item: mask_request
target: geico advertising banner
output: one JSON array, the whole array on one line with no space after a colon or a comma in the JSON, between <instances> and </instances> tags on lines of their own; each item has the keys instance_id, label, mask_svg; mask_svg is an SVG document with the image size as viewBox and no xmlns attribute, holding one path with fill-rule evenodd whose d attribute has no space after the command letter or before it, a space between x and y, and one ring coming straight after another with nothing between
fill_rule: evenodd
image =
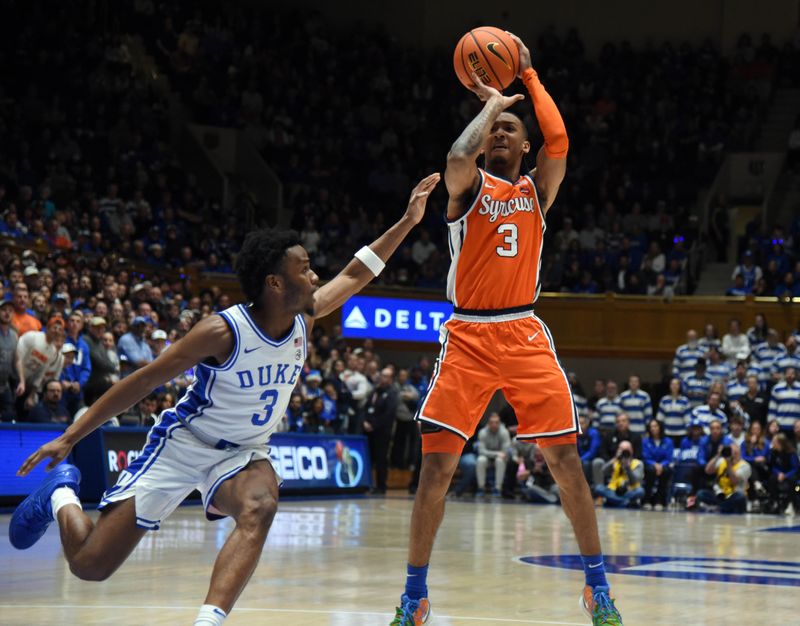
<instances>
[{"instance_id":1,"label":"geico advertising banner","mask_svg":"<svg viewBox=\"0 0 800 626\"><path fill-rule=\"evenodd\" d=\"M269 446L271 459L275 469L282 479L282 489L296 490L313 489L366 488L370 487L371 471L366 437L357 436L301 435L289 433L279 433L272 436ZM145 443L147 431L143 429L116 429L108 428L103 430L105 449L105 464L107 485L115 484L120 472L128 467L138 456Z\"/></svg>"},{"instance_id":2,"label":"geico advertising banner","mask_svg":"<svg viewBox=\"0 0 800 626\"><path fill-rule=\"evenodd\" d=\"M345 337L428 342L439 343L439 328L452 315L453 307L451 303L444 301L436 301L354 296L345 303L342 309L342 332Z\"/></svg>"},{"instance_id":3,"label":"geico advertising banner","mask_svg":"<svg viewBox=\"0 0 800 626\"><path fill-rule=\"evenodd\" d=\"M366 437L356 436L298 435L290 433L281 433L272 437L270 448L270 455L275 469L283 481L281 488L289 490L304 489L369 488L371 479L371 469Z\"/></svg>"}]
</instances>

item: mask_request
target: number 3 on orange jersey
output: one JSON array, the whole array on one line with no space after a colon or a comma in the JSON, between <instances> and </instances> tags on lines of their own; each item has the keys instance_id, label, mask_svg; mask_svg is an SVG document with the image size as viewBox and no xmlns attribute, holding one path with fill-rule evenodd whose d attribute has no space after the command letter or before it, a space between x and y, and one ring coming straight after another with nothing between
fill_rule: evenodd
<instances>
[{"instance_id":1,"label":"number 3 on orange jersey","mask_svg":"<svg viewBox=\"0 0 800 626\"><path fill-rule=\"evenodd\" d=\"M500 234L508 233L503 240L508 247L503 246L499 246L495 249L497 254L502 257L513 257L517 256L518 250L517 242L518 238L518 232L517 225L513 223L506 223L498 226L497 233Z\"/></svg>"}]
</instances>

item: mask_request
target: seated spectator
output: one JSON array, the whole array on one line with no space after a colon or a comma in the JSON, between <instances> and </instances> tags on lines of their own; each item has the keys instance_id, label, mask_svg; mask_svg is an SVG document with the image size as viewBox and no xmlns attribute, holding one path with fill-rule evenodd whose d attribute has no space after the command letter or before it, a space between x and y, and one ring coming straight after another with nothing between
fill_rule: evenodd
<instances>
[{"instance_id":1,"label":"seated spectator","mask_svg":"<svg viewBox=\"0 0 800 626\"><path fill-rule=\"evenodd\" d=\"M726 383L726 396L732 404L737 401L746 394L748 389L747 380L747 365L746 361L741 360L737 362L733 377Z\"/></svg>"},{"instance_id":2,"label":"seated spectator","mask_svg":"<svg viewBox=\"0 0 800 626\"><path fill-rule=\"evenodd\" d=\"M460 473L455 486L455 496L458 498L462 497L468 490L471 490L476 478L476 472L477 456L474 448L476 439L473 435L466 443L463 449L459 460L458 467Z\"/></svg>"},{"instance_id":3,"label":"seated spectator","mask_svg":"<svg viewBox=\"0 0 800 626\"><path fill-rule=\"evenodd\" d=\"M723 337L722 344L722 352L724 357L732 364L748 359L751 350L749 341L746 335L741 332L741 324L739 320L735 319L730 321L729 332Z\"/></svg>"},{"instance_id":4,"label":"seated spectator","mask_svg":"<svg viewBox=\"0 0 800 626\"><path fill-rule=\"evenodd\" d=\"M627 507L634 508L640 506L645 493L642 483L644 476L644 465L641 460L634 457L633 447L629 441L622 440L619 444L616 454L607 464L608 470L604 467L603 472L610 471L611 477L607 485L602 484L594 486L594 493L595 497L604 501L605 506L612 507Z\"/></svg>"},{"instance_id":5,"label":"seated spectator","mask_svg":"<svg viewBox=\"0 0 800 626\"><path fill-rule=\"evenodd\" d=\"M648 424L648 434L643 440L643 458L645 465L645 508L655 508L655 510L663 510L667 504L668 492L671 479L674 450L674 445L671 439L665 436L663 424L659 420L655 419Z\"/></svg>"},{"instance_id":6,"label":"seated spectator","mask_svg":"<svg viewBox=\"0 0 800 626\"><path fill-rule=\"evenodd\" d=\"M762 496L766 494L765 487L768 483L770 475L769 459L770 443L765 437L763 428L760 422L756 421L751 423L741 447L742 453L742 458L750 464L752 472L753 491L755 495Z\"/></svg>"},{"instance_id":7,"label":"seated spectator","mask_svg":"<svg viewBox=\"0 0 800 626\"><path fill-rule=\"evenodd\" d=\"M42 325L41 321L29 312L28 308L30 299L28 286L23 282L19 282L14 284L12 300L14 308L11 324L16 330L20 338L25 334L32 331L41 331Z\"/></svg>"},{"instance_id":8,"label":"seated spectator","mask_svg":"<svg viewBox=\"0 0 800 626\"><path fill-rule=\"evenodd\" d=\"M706 474L715 477L713 489L701 489L694 498L690 498L687 504L688 509L697 507L710 510L718 510L723 513L745 513L747 506L747 495L748 481L751 475L751 469L749 464L741 458L741 451L738 446L724 445L717 452L707 463L705 469Z\"/></svg>"},{"instance_id":9,"label":"seated spectator","mask_svg":"<svg viewBox=\"0 0 800 626\"><path fill-rule=\"evenodd\" d=\"M664 426L664 434L672 439L674 445L679 445L681 439L685 436L690 419L691 413L691 408L690 403L687 397L681 394L681 381L677 378L672 378L669 387L670 393L662 397L659 403L659 407L657 413L657 418Z\"/></svg>"},{"instance_id":10,"label":"seated spectator","mask_svg":"<svg viewBox=\"0 0 800 626\"><path fill-rule=\"evenodd\" d=\"M698 341L698 346L706 353L713 347L720 351L721 351L722 343L718 336L717 330L714 324L706 324L703 336Z\"/></svg>"},{"instance_id":11,"label":"seated spectator","mask_svg":"<svg viewBox=\"0 0 800 626\"><path fill-rule=\"evenodd\" d=\"M536 445L523 442L515 442L514 449L514 462L517 467L516 479L524 498L531 503L558 504L560 500L558 487L548 468L540 448Z\"/></svg>"},{"instance_id":12,"label":"seated spectator","mask_svg":"<svg viewBox=\"0 0 800 626\"><path fill-rule=\"evenodd\" d=\"M775 383L785 380L786 371L790 368L794 368L796 374L800 367L800 354L797 350L797 341L794 336L790 336L785 343L786 353L773 362L772 373L772 378Z\"/></svg>"},{"instance_id":13,"label":"seated spectator","mask_svg":"<svg viewBox=\"0 0 800 626\"><path fill-rule=\"evenodd\" d=\"M619 396L619 403L623 411L629 416L631 431L642 434L645 432L646 426L653 418L652 402L649 394L641 389L639 376L633 375L629 377L628 384L629 388Z\"/></svg>"},{"instance_id":14,"label":"seated spectator","mask_svg":"<svg viewBox=\"0 0 800 626\"><path fill-rule=\"evenodd\" d=\"M780 425L776 419L772 419L767 423L766 432L766 436L767 440L771 442L776 435L781 432Z\"/></svg>"},{"instance_id":15,"label":"seated spectator","mask_svg":"<svg viewBox=\"0 0 800 626\"><path fill-rule=\"evenodd\" d=\"M706 354L707 364L707 373L713 381L719 380L726 384L732 372L732 366L726 361L722 360L721 355L716 346L711 346Z\"/></svg>"},{"instance_id":16,"label":"seated spectator","mask_svg":"<svg viewBox=\"0 0 800 626\"><path fill-rule=\"evenodd\" d=\"M725 295L732 297L743 297L753 293L752 288L748 289L745 283L744 275L740 274L733 279L733 284L726 290Z\"/></svg>"},{"instance_id":17,"label":"seated spectator","mask_svg":"<svg viewBox=\"0 0 800 626\"><path fill-rule=\"evenodd\" d=\"M617 416L623 412L620 402L617 385L615 381L609 380L606 384L606 395L598 400L595 407L596 417L595 423L603 431L609 431L613 429L616 423Z\"/></svg>"},{"instance_id":18,"label":"seated spectator","mask_svg":"<svg viewBox=\"0 0 800 626\"><path fill-rule=\"evenodd\" d=\"M744 421L742 417L734 414L729 420L728 426L729 430L728 435L733 445L742 446L746 438L746 435L744 431Z\"/></svg>"},{"instance_id":19,"label":"seated spectator","mask_svg":"<svg viewBox=\"0 0 800 626\"><path fill-rule=\"evenodd\" d=\"M157 421L158 401L156 394L150 393L127 411L118 417L120 426L150 427Z\"/></svg>"},{"instance_id":20,"label":"seated spectator","mask_svg":"<svg viewBox=\"0 0 800 626\"><path fill-rule=\"evenodd\" d=\"M766 427L768 411L768 401L766 396L761 392L757 377L754 375L747 376L747 390L745 394L731 403L731 411L736 415L740 416L747 423L760 422L762 429Z\"/></svg>"},{"instance_id":21,"label":"seated spectator","mask_svg":"<svg viewBox=\"0 0 800 626\"><path fill-rule=\"evenodd\" d=\"M775 385L772 390L768 410L768 419L777 421L781 431L793 438L794 432L794 424L800 417L800 384L796 380L796 369L788 368L785 374L785 380Z\"/></svg>"},{"instance_id":22,"label":"seated spectator","mask_svg":"<svg viewBox=\"0 0 800 626\"><path fill-rule=\"evenodd\" d=\"M595 458L600 454L601 438L599 431L595 428L591 426L587 415L583 414L579 414L581 431L577 436L577 445L583 468L584 474L589 484L592 484L593 479L592 474L592 464Z\"/></svg>"},{"instance_id":23,"label":"seated spectator","mask_svg":"<svg viewBox=\"0 0 800 626\"><path fill-rule=\"evenodd\" d=\"M508 458L508 452L511 447L511 439L508 431L501 421L499 414L495 412L490 415L487 425L478 432L478 442L476 470L477 476L478 496L486 495L487 468L491 460L494 467L495 473L494 477L495 485L491 492L495 496L500 496Z\"/></svg>"},{"instance_id":24,"label":"seated spectator","mask_svg":"<svg viewBox=\"0 0 800 626\"><path fill-rule=\"evenodd\" d=\"M59 379L62 385L62 402L69 416L72 417L82 406L82 397L80 384L80 380L75 377L79 375L80 370L76 371L74 367L74 360L78 354L75 345L70 343L65 342L61 349L63 364L61 375Z\"/></svg>"},{"instance_id":25,"label":"seated spectator","mask_svg":"<svg viewBox=\"0 0 800 626\"><path fill-rule=\"evenodd\" d=\"M713 421L719 421L725 431L727 427L728 421L727 415L720 409L721 397L719 393L713 392L708 395L708 404L700 405L692 409L692 418L693 422L699 422L704 428L706 434L710 433L710 426Z\"/></svg>"},{"instance_id":26,"label":"seated spectator","mask_svg":"<svg viewBox=\"0 0 800 626\"><path fill-rule=\"evenodd\" d=\"M89 321L88 334L84 337L88 347L91 364L91 372L84 389L86 403L91 404L111 387L118 378L119 372L119 363L117 358L116 363L110 359L108 349L104 344L103 338L107 325L105 318L97 316L92 316Z\"/></svg>"},{"instance_id":27,"label":"seated spectator","mask_svg":"<svg viewBox=\"0 0 800 626\"><path fill-rule=\"evenodd\" d=\"M605 472L611 470L607 462L614 458L619 449L619 442L628 440L632 445L633 454L637 459L642 457L642 444L641 435L631 432L628 416L623 412L616 416L615 429L606 433L603 437L599 455L592 462L593 485L605 485Z\"/></svg>"},{"instance_id":28,"label":"seated spectator","mask_svg":"<svg viewBox=\"0 0 800 626\"><path fill-rule=\"evenodd\" d=\"M704 350L699 344L696 330L689 330L687 333L687 342L678 347L676 350L672 366L672 376L683 379L689 376L695 371L698 360L702 359L704 354Z\"/></svg>"},{"instance_id":29,"label":"seated spectator","mask_svg":"<svg viewBox=\"0 0 800 626\"><path fill-rule=\"evenodd\" d=\"M71 421L71 417L62 403L62 388L61 383L57 380L50 378L45 382L43 396L41 400L34 406L30 410L26 419L20 421L39 423L55 423L66 424Z\"/></svg>"},{"instance_id":30,"label":"seated spectator","mask_svg":"<svg viewBox=\"0 0 800 626\"><path fill-rule=\"evenodd\" d=\"M708 427L709 433L703 437L701 444L703 450L703 454L706 459L710 459L714 457L722 446L734 445L732 439L724 432L722 424L719 420L715 419L709 423Z\"/></svg>"},{"instance_id":31,"label":"seated spectator","mask_svg":"<svg viewBox=\"0 0 800 626\"><path fill-rule=\"evenodd\" d=\"M709 394L710 387L713 382L712 378L706 373L706 363L704 358L700 358L695 362L695 371L682 379L684 393L689 400L692 408L699 406L705 401Z\"/></svg>"},{"instance_id":32,"label":"seated spectator","mask_svg":"<svg viewBox=\"0 0 800 626\"><path fill-rule=\"evenodd\" d=\"M140 316L136 316L131 323L130 331L121 336L117 343L117 347L120 358L120 360L127 364L128 374L152 362L153 358L152 351L146 337L147 324L150 320ZM123 377L126 375L126 371L122 371Z\"/></svg>"},{"instance_id":33,"label":"seated spectator","mask_svg":"<svg viewBox=\"0 0 800 626\"><path fill-rule=\"evenodd\" d=\"M795 447L784 433L778 433L773 439L770 447L768 464L770 468L769 489L769 500L767 504L766 513L781 514L785 512L793 515L794 509L793 501L800 505L796 488L798 481L798 469L800 465Z\"/></svg>"},{"instance_id":34,"label":"seated spectator","mask_svg":"<svg viewBox=\"0 0 800 626\"><path fill-rule=\"evenodd\" d=\"M697 420L690 423L686 437L684 437L676 454L676 464L675 472L677 481L677 474L680 468L686 476L690 476L690 481L695 490L700 486L706 461L703 443L704 436L703 424Z\"/></svg>"},{"instance_id":35,"label":"seated spectator","mask_svg":"<svg viewBox=\"0 0 800 626\"><path fill-rule=\"evenodd\" d=\"M288 430L292 432L305 432L304 427L304 421L303 398L300 393L292 393L286 412L286 419L288 423Z\"/></svg>"},{"instance_id":36,"label":"seated spectator","mask_svg":"<svg viewBox=\"0 0 800 626\"><path fill-rule=\"evenodd\" d=\"M755 324L747 330L746 334L750 344L751 350L755 350L756 347L767 340L769 329L768 323L764 314L758 313L755 317Z\"/></svg>"},{"instance_id":37,"label":"seated spectator","mask_svg":"<svg viewBox=\"0 0 800 626\"><path fill-rule=\"evenodd\" d=\"M749 291L748 293L752 291L757 281L763 277L762 269L754 263L752 251L748 250L743 253L741 264L736 266L731 277L731 281L736 281L738 276L742 276L743 280L743 288Z\"/></svg>"}]
</instances>

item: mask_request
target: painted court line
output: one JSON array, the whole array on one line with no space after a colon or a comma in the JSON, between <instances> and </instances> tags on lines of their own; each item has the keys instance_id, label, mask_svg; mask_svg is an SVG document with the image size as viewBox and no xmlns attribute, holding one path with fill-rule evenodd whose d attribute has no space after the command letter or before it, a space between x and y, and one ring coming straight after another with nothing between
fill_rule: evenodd
<instances>
[{"instance_id":1,"label":"painted court line","mask_svg":"<svg viewBox=\"0 0 800 626\"><path fill-rule=\"evenodd\" d=\"M31 604L0 604L0 609L86 609L109 610L164 610L198 611L198 606L174 606L116 605L64 604L53 605ZM300 609L255 608L235 607L235 612L242 612L293 613L310 614L391 617L390 613L362 611L351 611ZM436 613L438 618L505 623L536 624L547 626L584 626L584 622L544 621L545 620L482 617L473 616L445 615Z\"/></svg>"}]
</instances>

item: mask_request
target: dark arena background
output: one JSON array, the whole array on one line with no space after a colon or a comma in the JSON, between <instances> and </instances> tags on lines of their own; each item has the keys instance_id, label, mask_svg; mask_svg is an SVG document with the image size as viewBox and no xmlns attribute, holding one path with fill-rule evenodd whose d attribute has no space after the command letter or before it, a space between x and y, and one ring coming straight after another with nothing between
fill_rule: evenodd
<instances>
[{"instance_id":1,"label":"dark arena background","mask_svg":"<svg viewBox=\"0 0 800 626\"><path fill-rule=\"evenodd\" d=\"M800 624L800 451L800 2L796 0L552 0L356 2L0 0L0 599L0 625L51 626L66 624L287 624L434 625L644 625ZM229 377L240 389L227 414L272 433L259 458L189 485L169 519L144 519L136 495L136 522L118 536L132 542L121 566L99 547L91 567L80 560L66 518L83 520L85 547L134 500L97 511L104 494L148 474L181 428L191 438L196 417L223 403L208 376ZM465 129L492 107L460 83L453 65L456 43L472 29L492 26L519 36L568 136L568 152L552 159L544 105L517 79L503 93L525 97L483 135L464 158ZM557 377L521 385L530 405L507 398L516 369L477 358L451 386L454 355L473 354L463 338L497 328L496 355L523 354L502 324L534 323L526 338L551 360ZM414 498L416 519L447 504L426 577L432 616L396 609L406 577ZM266 228L295 230L292 246L266 273L267 251L249 266L271 295L250 307L237 275L246 236ZM376 260L386 266L363 290L353 288L323 317L285 314L293 297L319 278L317 297ZM599 602L574 531L590 528L593 508L615 610L582 609L576 601L586 583L590 602ZM45 460L23 477L16 472L40 446L64 439L101 413L107 415L68 449L61 467L48 474ZM514 132L527 134L531 147L517 182L472 169L498 167L495 152L514 147ZM423 471L423 441L468 439L447 470ZM453 304L522 283L534 285L539 297L498 307ZM528 420L556 419L531 409L563 388L569 429L532 430ZM53 522L36 544L22 552L15 537L21 510ZM205 442L175 472L208 455L243 450L235 427ZM443 175L408 233L409 197L419 181L435 171ZM227 352L186 347L214 324L228 334ZM296 363L225 369L258 348ZM258 309L281 312L298 334L275 340ZM149 373L181 351L200 356L152 385ZM219 595L250 555L254 569L226 606ZM128 409L104 413L132 375L138 400ZM261 535L256 552L237 542L253 511ZM73 464L81 472L79 515L69 481L52 478ZM489 262L470 256L490 213ZM387 257L373 243L396 224L405 229ZM300 279L287 274L296 241L309 259ZM535 220L536 248L524 248L516 220ZM528 195L490 214L499 187ZM451 190L465 162L472 178L466 200ZM547 177L555 161L567 170L553 198ZM455 414L442 423L430 416L438 396ZM572 435L581 423L576 446L548 446L547 437ZM251 327L223 323L222 311L240 311ZM484 51L464 65L490 76ZM273 483L240 480L257 465ZM240 331L264 342L239 348ZM469 399L494 382L483 404Z\"/></svg>"}]
</instances>

